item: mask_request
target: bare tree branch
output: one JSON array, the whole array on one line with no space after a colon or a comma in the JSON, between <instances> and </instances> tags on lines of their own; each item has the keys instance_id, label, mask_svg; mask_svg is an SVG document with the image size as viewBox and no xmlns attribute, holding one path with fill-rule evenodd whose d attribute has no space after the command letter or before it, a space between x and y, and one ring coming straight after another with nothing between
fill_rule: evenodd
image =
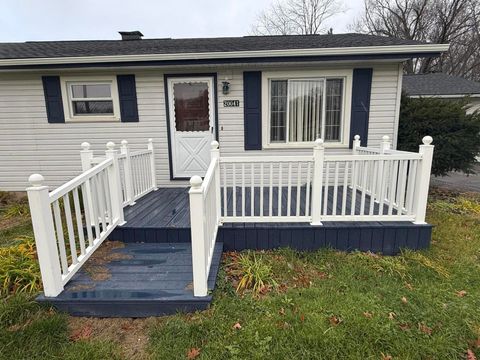
<instances>
[{"instance_id":1,"label":"bare tree branch","mask_svg":"<svg viewBox=\"0 0 480 360\"><path fill-rule=\"evenodd\" d=\"M480 51L480 0L364 0L364 14L355 21L350 28L356 31L373 34L434 43L451 43L450 51L437 58L418 58L407 62L405 69L406 73L440 71L473 79L480 80Z\"/></svg>"},{"instance_id":2,"label":"bare tree branch","mask_svg":"<svg viewBox=\"0 0 480 360\"><path fill-rule=\"evenodd\" d=\"M326 31L325 22L333 16L338 14L344 11L344 7L339 0L278 0L268 8L259 14L251 32L256 35L275 35L298 34L318 34Z\"/></svg>"}]
</instances>

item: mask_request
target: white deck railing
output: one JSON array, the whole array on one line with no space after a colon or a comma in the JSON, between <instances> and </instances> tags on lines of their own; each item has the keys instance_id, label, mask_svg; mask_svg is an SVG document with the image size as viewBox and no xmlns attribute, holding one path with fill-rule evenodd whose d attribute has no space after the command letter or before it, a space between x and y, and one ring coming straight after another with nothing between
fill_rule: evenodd
<instances>
[{"instance_id":1,"label":"white deck railing","mask_svg":"<svg viewBox=\"0 0 480 360\"><path fill-rule=\"evenodd\" d=\"M190 215L192 239L192 253L193 275L194 292L195 296L207 296L208 280L216 239L220 218L220 172L218 142L212 142L211 157L211 161L203 181L199 176L193 176L190 181L191 187L189 192L190 202Z\"/></svg>"},{"instance_id":2,"label":"white deck railing","mask_svg":"<svg viewBox=\"0 0 480 360\"><path fill-rule=\"evenodd\" d=\"M154 177L153 146L150 140L148 150L127 154L119 154L113 142L108 142L105 157L94 157L88 143L83 143L81 154L83 173L51 192L47 186L43 185L44 179L40 174L32 174L28 180L32 186L27 189L36 244L45 296L50 297L58 296L66 284L114 229L118 225L125 223L124 218L123 207L156 188ZM132 175L132 167L136 175ZM132 165L128 165L129 159Z\"/></svg>"},{"instance_id":3,"label":"white deck railing","mask_svg":"<svg viewBox=\"0 0 480 360\"><path fill-rule=\"evenodd\" d=\"M391 150L389 137L384 137L379 148L361 147L359 135L354 137L352 153L348 154L325 154L323 141L319 139L315 143L312 156L290 156L220 157L217 142L212 142L212 160L204 180L197 176L191 178L190 203L194 288L194 296L205 296L207 292L207 282L212 254L218 227L224 222L307 222L313 225L322 225L322 221L411 221L424 224L433 152L432 137L424 137L418 153Z\"/></svg>"}]
</instances>

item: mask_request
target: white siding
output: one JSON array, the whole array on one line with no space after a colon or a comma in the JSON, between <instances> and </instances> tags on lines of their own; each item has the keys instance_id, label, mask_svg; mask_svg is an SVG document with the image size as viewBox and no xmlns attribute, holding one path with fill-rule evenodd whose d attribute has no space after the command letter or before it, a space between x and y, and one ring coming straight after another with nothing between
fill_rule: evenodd
<instances>
[{"instance_id":1,"label":"white siding","mask_svg":"<svg viewBox=\"0 0 480 360\"><path fill-rule=\"evenodd\" d=\"M136 123L126 123L116 122L49 124L47 120L41 77L40 73L12 74L0 74L0 190L23 190L28 186L27 179L30 174L37 172L45 176L47 184L53 188L80 173L80 144L85 141L90 142L97 154L104 152L106 141L113 141L119 145L122 139L127 139L134 149L146 147L147 138L153 138L156 152L157 178L159 186L172 186L187 185L186 181L170 181L163 72L159 70L131 70L126 73L135 73L136 77L138 105L140 121ZM249 155L254 156L260 153L272 155L289 153L310 154L311 149L287 149L252 151L244 151L243 108L243 69L222 69L204 69L198 72L218 72L218 99L219 139L222 155ZM395 135L395 124L398 81L398 64L374 66L370 115L369 144L376 145L384 134L391 136ZM223 99L240 100L240 107L223 108ZM228 95L222 95L221 86L226 76L231 84L231 89ZM178 69L168 73L179 73Z\"/></svg>"}]
</instances>

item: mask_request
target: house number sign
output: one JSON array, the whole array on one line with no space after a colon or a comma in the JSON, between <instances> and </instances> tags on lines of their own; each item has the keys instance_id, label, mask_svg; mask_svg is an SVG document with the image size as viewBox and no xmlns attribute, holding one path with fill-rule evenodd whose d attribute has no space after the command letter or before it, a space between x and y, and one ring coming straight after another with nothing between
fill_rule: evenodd
<instances>
[{"instance_id":1,"label":"house number sign","mask_svg":"<svg viewBox=\"0 0 480 360\"><path fill-rule=\"evenodd\" d=\"M238 100L224 100L223 102L223 106L226 107L239 107L240 103L240 101Z\"/></svg>"}]
</instances>

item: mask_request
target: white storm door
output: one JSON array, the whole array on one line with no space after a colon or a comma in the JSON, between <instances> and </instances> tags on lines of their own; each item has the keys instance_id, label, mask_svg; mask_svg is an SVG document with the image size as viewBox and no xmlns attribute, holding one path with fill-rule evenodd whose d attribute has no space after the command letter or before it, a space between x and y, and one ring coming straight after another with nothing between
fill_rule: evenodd
<instances>
[{"instance_id":1,"label":"white storm door","mask_svg":"<svg viewBox=\"0 0 480 360\"><path fill-rule=\"evenodd\" d=\"M215 104L213 90L213 77L181 77L168 79L168 88L170 128L172 169L174 178L188 178L194 175L204 177L210 162L210 142L215 139Z\"/></svg>"}]
</instances>

